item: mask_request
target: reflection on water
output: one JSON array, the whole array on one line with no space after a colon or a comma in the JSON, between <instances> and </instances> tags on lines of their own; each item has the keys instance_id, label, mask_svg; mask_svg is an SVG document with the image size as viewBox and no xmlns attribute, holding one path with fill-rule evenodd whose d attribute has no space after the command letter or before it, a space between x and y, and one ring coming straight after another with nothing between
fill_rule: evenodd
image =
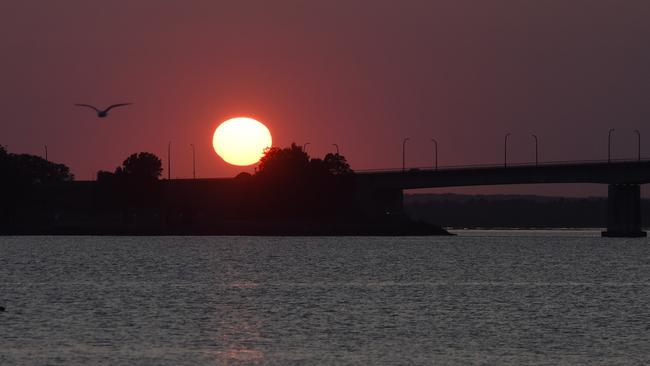
<instances>
[{"instance_id":1,"label":"reflection on water","mask_svg":"<svg viewBox=\"0 0 650 366\"><path fill-rule=\"evenodd\" d=\"M217 359L223 361L227 361L231 360L238 361L255 361L260 362L263 358L263 353L260 351L249 349L241 349L231 348L224 352L217 352L224 357Z\"/></svg>"},{"instance_id":2,"label":"reflection on water","mask_svg":"<svg viewBox=\"0 0 650 366\"><path fill-rule=\"evenodd\" d=\"M260 330L263 325L263 320L256 319L256 315L245 306L237 306L237 304L225 304L217 307L215 314L215 325L217 329L216 343L222 351L215 352L216 360L226 364L233 361L252 361L259 362L263 360L264 356L263 351L257 348L265 341ZM253 289L258 286L250 283L243 284L239 283L228 285L228 288L236 290L245 289Z\"/></svg>"},{"instance_id":3,"label":"reflection on water","mask_svg":"<svg viewBox=\"0 0 650 366\"><path fill-rule=\"evenodd\" d=\"M147 364L167 365L324 364L514 364L647 364L650 360L650 309L650 242L646 239L604 239L589 231L471 231L452 238L363 238L129 237L0 237L0 304L8 309L0 315L0 365L28 365Z\"/></svg>"}]
</instances>

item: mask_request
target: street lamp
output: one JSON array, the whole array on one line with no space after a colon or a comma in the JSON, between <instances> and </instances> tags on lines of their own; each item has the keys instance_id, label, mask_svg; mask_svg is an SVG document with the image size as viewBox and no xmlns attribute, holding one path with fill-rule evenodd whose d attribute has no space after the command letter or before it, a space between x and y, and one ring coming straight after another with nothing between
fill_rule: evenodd
<instances>
[{"instance_id":1,"label":"street lamp","mask_svg":"<svg viewBox=\"0 0 650 366\"><path fill-rule=\"evenodd\" d=\"M507 166L507 146L508 138L511 134L512 133L508 133L505 135L504 144L504 168L508 167Z\"/></svg>"},{"instance_id":2,"label":"street lamp","mask_svg":"<svg viewBox=\"0 0 650 366\"><path fill-rule=\"evenodd\" d=\"M534 134L530 135L534 138L535 142L535 164L537 167L538 163L538 137Z\"/></svg>"},{"instance_id":3,"label":"street lamp","mask_svg":"<svg viewBox=\"0 0 650 366\"><path fill-rule=\"evenodd\" d=\"M48 161L49 161L48 156L48 149L47 145L44 145L45 155L45 160Z\"/></svg>"},{"instance_id":4,"label":"street lamp","mask_svg":"<svg viewBox=\"0 0 650 366\"><path fill-rule=\"evenodd\" d=\"M307 146L310 145L310 142L308 142L304 144L303 147L303 152L307 153Z\"/></svg>"},{"instance_id":5,"label":"street lamp","mask_svg":"<svg viewBox=\"0 0 650 366\"><path fill-rule=\"evenodd\" d=\"M169 141L168 146L168 180L172 179L171 178L171 141Z\"/></svg>"},{"instance_id":6,"label":"street lamp","mask_svg":"<svg viewBox=\"0 0 650 366\"><path fill-rule=\"evenodd\" d=\"M641 135L639 130L637 129L636 129L633 131L637 134L638 140L638 161L641 161Z\"/></svg>"},{"instance_id":7,"label":"street lamp","mask_svg":"<svg viewBox=\"0 0 650 366\"><path fill-rule=\"evenodd\" d=\"M435 152L434 159L434 169L437 170L438 168L438 144L436 140L432 138L431 140L434 144L434 154Z\"/></svg>"},{"instance_id":8,"label":"street lamp","mask_svg":"<svg viewBox=\"0 0 650 366\"><path fill-rule=\"evenodd\" d=\"M403 140L403 149L402 153L403 161L403 173L405 170L405 147L408 140L411 140L408 137Z\"/></svg>"},{"instance_id":9,"label":"street lamp","mask_svg":"<svg viewBox=\"0 0 650 366\"><path fill-rule=\"evenodd\" d=\"M336 155L339 155L339 148L338 144L331 144L336 147Z\"/></svg>"},{"instance_id":10,"label":"street lamp","mask_svg":"<svg viewBox=\"0 0 650 366\"><path fill-rule=\"evenodd\" d=\"M190 144L190 145L192 148L192 157L193 175L193 179L196 179L196 175L195 160L195 148L194 144Z\"/></svg>"},{"instance_id":11,"label":"street lamp","mask_svg":"<svg viewBox=\"0 0 650 366\"><path fill-rule=\"evenodd\" d=\"M611 138L612 132L616 129L609 129L608 136L608 163L612 162L611 161Z\"/></svg>"}]
</instances>

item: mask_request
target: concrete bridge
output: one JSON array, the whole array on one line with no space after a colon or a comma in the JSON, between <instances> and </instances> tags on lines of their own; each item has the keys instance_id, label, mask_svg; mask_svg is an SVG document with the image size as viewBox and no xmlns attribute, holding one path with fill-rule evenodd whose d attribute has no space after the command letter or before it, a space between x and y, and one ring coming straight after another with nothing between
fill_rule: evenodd
<instances>
[{"instance_id":1,"label":"concrete bridge","mask_svg":"<svg viewBox=\"0 0 650 366\"><path fill-rule=\"evenodd\" d=\"M640 191L640 184L650 183L650 160L639 161L610 161L564 162L527 165L450 167L437 169L421 169L370 171L359 171L356 175L357 184L365 207L376 213L400 212L403 207L403 189L409 189L447 187L521 184L576 183L608 184L608 198L607 229L602 236L631 237L646 236L645 232L641 230Z\"/></svg>"}]
</instances>

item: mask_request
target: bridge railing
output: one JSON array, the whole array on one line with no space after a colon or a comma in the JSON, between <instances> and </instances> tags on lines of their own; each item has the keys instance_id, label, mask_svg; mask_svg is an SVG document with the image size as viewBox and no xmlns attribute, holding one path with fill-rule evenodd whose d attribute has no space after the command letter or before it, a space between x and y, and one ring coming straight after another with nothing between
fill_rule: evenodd
<instances>
[{"instance_id":1,"label":"bridge railing","mask_svg":"<svg viewBox=\"0 0 650 366\"><path fill-rule=\"evenodd\" d=\"M362 169L354 170L355 172L360 174L369 173L389 173L393 172L436 171L450 171L466 169L490 169L501 168L505 169L515 167L531 167L554 166L579 165L597 165L611 163L637 163L650 162L650 159L644 158L640 160L636 159L613 159L609 160L605 159L597 160L548 161L535 163L508 163L505 167L503 163L499 164L479 164L457 165L439 166L436 168L432 166L425 166L407 167L406 169L400 168L374 169Z\"/></svg>"}]
</instances>

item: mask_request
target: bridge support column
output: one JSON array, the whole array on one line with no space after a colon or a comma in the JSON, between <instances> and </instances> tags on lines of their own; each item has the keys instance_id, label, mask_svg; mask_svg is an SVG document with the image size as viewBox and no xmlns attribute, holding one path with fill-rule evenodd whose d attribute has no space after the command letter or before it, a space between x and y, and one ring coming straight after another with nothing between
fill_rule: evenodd
<instances>
[{"instance_id":1,"label":"bridge support column","mask_svg":"<svg viewBox=\"0 0 650 366\"><path fill-rule=\"evenodd\" d=\"M608 188L607 219L607 231L602 232L602 236L607 237L644 237L648 234L641 230L640 186L637 184L610 184Z\"/></svg>"}]
</instances>

